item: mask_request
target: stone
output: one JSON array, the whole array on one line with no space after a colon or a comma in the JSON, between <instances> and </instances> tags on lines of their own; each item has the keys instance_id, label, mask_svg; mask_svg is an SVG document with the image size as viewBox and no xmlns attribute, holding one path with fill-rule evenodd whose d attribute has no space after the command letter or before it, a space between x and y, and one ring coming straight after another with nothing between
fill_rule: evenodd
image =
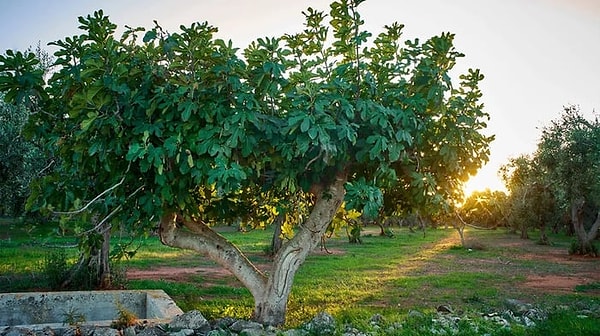
<instances>
[{"instance_id":1,"label":"stone","mask_svg":"<svg viewBox=\"0 0 600 336\"><path fill-rule=\"evenodd\" d=\"M274 333L269 333L264 330L265 329L256 329L248 328L250 329L245 329L240 332L239 331L239 336L266 336L277 335Z\"/></svg>"},{"instance_id":2,"label":"stone","mask_svg":"<svg viewBox=\"0 0 600 336\"><path fill-rule=\"evenodd\" d=\"M245 330L259 330L264 331L264 328L262 324L256 322L243 320L238 320L231 324L229 328L231 331L239 333Z\"/></svg>"},{"instance_id":3,"label":"stone","mask_svg":"<svg viewBox=\"0 0 600 336\"><path fill-rule=\"evenodd\" d=\"M408 313L408 317L411 318L424 318L425 316L426 315L416 310L410 310Z\"/></svg>"},{"instance_id":4,"label":"stone","mask_svg":"<svg viewBox=\"0 0 600 336\"><path fill-rule=\"evenodd\" d=\"M36 336L54 336L56 335L55 331L51 328L50 327L46 327L41 330L36 330L35 333Z\"/></svg>"},{"instance_id":5,"label":"stone","mask_svg":"<svg viewBox=\"0 0 600 336\"><path fill-rule=\"evenodd\" d=\"M215 320L211 322L212 328L213 329L227 329L237 321L238 320L230 317L223 317L225 318L220 318Z\"/></svg>"},{"instance_id":6,"label":"stone","mask_svg":"<svg viewBox=\"0 0 600 336\"><path fill-rule=\"evenodd\" d=\"M178 331L184 329L190 329L195 330L206 329L210 327L209 323L206 319L200 312L196 310L192 310L181 315L177 316L173 319L169 325L169 328L174 331Z\"/></svg>"},{"instance_id":7,"label":"stone","mask_svg":"<svg viewBox=\"0 0 600 336\"><path fill-rule=\"evenodd\" d=\"M385 318L380 314L374 314L369 321L369 323L373 326L377 326L382 324L385 323Z\"/></svg>"},{"instance_id":8,"label":"stone","mask_svg":"<svg viewBox=\"0 0 600 336\"><path fill-rule=\"evenodd\" d=\"M169 333L170 336L190 336L195 334L193 333L195 333L193 329L181 329L181 330L174 332Z\"/></svg>"},{"instance_id":9,"label":"stone","mask_svg":"<svg viewBox=\"0 0 600 336\"><path fill-rule=\"evenodd\" d=\"M329 314L325 312L320 312L309 322L303 327L311 333L319 335L334 335L336 327L334 318Z\"/></svg>"},{"instance_id":10,"label":"stone","mask_svg":"<svg viewBox=\"0 0 600 336\"><path fill-rule=\"evenodd\" d=\"M210 331L205 335L208 336L231 336L234 334L231 332L226 330L220 329L215 329Z\"/></svg>"},{"instance_id":11,"label":"stone","mask_svg":"<svg viewBox=\"0 0 600 336\"><path fill-rule=\"evenodd\" d=\"M453 312L453 310L450 305L441 305L437 307L437 312L442 313L447 313L452 314Z\"/></svg>"},{"instance_id":12,"label":"stone","mask_svg":"<svg viewBox=\"0 0 600 336\"><path fill-rule=\"evenodd\" d=\"M167 336L169 335L162 327L158 326L152 326L145 328L138 333L137 336Z\"/></svg>"},{"instance_id":13,"label":"stone","mask_svg":"<svg viewBox=\"0 0 600 336\"><path fill-rule=\"evenodd\" d=\"M290 329L283 332L282 333L283 336L306 336L310 333L309 332L303 329Z\"/></svg>"},{"instance_id":14,"label":"stone","mask_svg":"<svg viewBox=\"0 0 600 336\"><path fill-rule=\"evenodd\" d=\"M15 327L11 327L2 335L7 336L35 336L34 332L30 329L26 328Z\"/></svg>"},{"instance_id":15,"label":"stone","mask_svg":"<svg viewBox=\"0 0 600 336\"><path fill-rule=\"evenodd\" d=\"M93 336L120 336L120 334L118 330L112 328L106 327L98 327L94 329Z\"/></svg>"},{"instance_id":16,"label":"stone","mask_svg":"<svg viewBox=\"0 0 600 336\"><path fill-rule=\"evenodd\" d=\"M507 299L506 298L505 303L508 309L509 309L516 315L522 315L532 308L532 305L519 300L513 299Z\"/></svg>"},{"instance_id":17,"label":"stone","mask_svg":"<svg viewBox=\"0 0 600 336\"><path fill-rule=\"evenodd\" d=\"M129 326L123 330L123 336L136 336L136 328L133 326Z\"/></svg>"}]
</instances>

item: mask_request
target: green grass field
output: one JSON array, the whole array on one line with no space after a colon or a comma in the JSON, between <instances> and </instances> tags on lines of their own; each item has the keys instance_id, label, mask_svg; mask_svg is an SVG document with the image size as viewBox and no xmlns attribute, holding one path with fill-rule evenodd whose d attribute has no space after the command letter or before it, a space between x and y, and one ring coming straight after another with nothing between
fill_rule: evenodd
<instances>
[{"instance_id":1,"label":"green grass field","mask_svg":"<svg viewBox=\"0 0 600 336\"><path fill-rule=\"evenodd\" d=\"M576 309L600 312L600 259L571 257L566 254L572 238L563 236L551 236L552 246L537 245L535 240L522 240L504 230L467 232L467 241L478 249L461 249L456 231L449 229L428 230L425 235L398 228L393 238L379 236L377 228L367 228L363 233L363 244L349 244L344 233L327 240L327 251L317 250L308 258L297 274L288 307L287 324L291 327L299 325L324 310L335 316L339 323L366 321L375 314L381 314L389 321L402 321L412 310L433 316L439 305L451 306L457 315L471 316L504 311L506 299L516 299L551 312L550 318L535 330L511 330L509 334L562 335L542 328L556 329L575 324L571 329L583 328L580 335L600 334L600 319L592 313L586 320L577 316ZM252 313L253 303L250 293L232 276L204 257L195 253L162 246L156 237L134 240L133 246L138 250L134 257L120 263L133 278L125 284L132 289L164 289L183 310L198 309L208 318L228 316L247 318ZM2 223L0 229L0 292L43 290L43 273L45 258L54 251L65 251L69 260L74 261L77 255L75 238L55 236L49 228ZM270 260L264 255L273 232L260 230L243 233L226 228L221 233L237 244L262 269L268 272ZM113 235L113 248L132 239ZM574 283L562 284L569 279Z\"/></svg>"}]
</instances>

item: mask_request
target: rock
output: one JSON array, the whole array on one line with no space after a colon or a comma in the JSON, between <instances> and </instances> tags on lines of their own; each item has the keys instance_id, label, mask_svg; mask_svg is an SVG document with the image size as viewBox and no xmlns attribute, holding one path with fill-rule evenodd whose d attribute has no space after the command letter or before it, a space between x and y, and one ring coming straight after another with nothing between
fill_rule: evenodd
<instances>
[{"instance_id":1,"label":"rock","mask_svg":"<svg viewBox=\"0 0 600 336\"><path fill-rule=\"evenodd\" d=\"M410 310L408 313L408 317L411 318L424 318L425 316L424 314L416 310Z\"/></svg>"},{"instance_id":2,"label":"rock","mask_svg":"<svg viewBox=\"0 0 600 336\"><path fill-rule=\"evenodd\" d=\"M241 332L245 330L259 330L264 331L264 328L262 324L256 322L243 320L237 320L237 321L230 325L229 329L234 332L240 333Z\"/></svg>"},{"instance_id":3,"label":"rock","mask_svg":"<svg viewBox=\"0 0 600 336\"><path fill-rule=\"evenodd\" d=\"M35 335L33 331L31 329L18 327L9 327L7 331L2 335L7 336L31 336Z\"/></svg>"},{"instance_id":4,"label":"rock","mask_svg":"<svg viewBox=\"0 0 600 336\"><path fill-rule=\"evenodd\" d=\"M209 329L210 325L206 319L200 312L196 310L192 310L181 315L177 316L173 319L169 325L170 330L178 331L184 329L190 329L194 330Z\"/></svg>"},{"instance_id":5,"label":"rock","mask_svg":"<svg viewBox=\"0 0 600 336\"><path fill-rule=\"evenodd\" d=\"M507 299L506 298L505 303L508 309L509 309L516 315L522 315L532 308L532 305L519 300L513 299Z\"/></svg>"},{"instance_id":6,"label":"rock","mask_svg":"<svg viewBox=\"0 0 600 336\"><path fill-rule=\"evenodd\" d=\"M140 331L137 335L138 336L167 336L169 335L162 327L158 326L149 326Z\"/></svg>"},{"instance_id":7,"label":"rock","mask_svg":"<svg viewBox=\"0 0 600 336\"><path fill-rule=\"evenodd\" d=\"M215 320L211 322L212 329L230 329L228 328L238 320L230 317L223 317L225 318L220 318Z\"/></svg>"},{"instance_id":8,"label":"rock","mask_svg":"<svg viewBox=\"0 0 600 336\"><path fill-rule=\"evenodd\" d=\"M193 329L182 329L176 332L172 332L168 334L171 336L190 336L194 334L195 333Z\"/></svg>"},{"instance_id":9,"label":"rock","mask_svg":"<svg viewBox=\"0 0 600 336\"><path fill-rule=\"evenodd\" d=\"M306 336L310 333L309 332L303 329L290 329L285 331L281 334L284 336Z\"/></svg>"},{"instance_id":10,"label":"rock","mask_svg":"<svg viewBox=\"0 0 600 336\"><path fill-rule=\"evenodd\" d=\"M97 327L93 332L93 336L120 336L120 334L118 330L112 328L106 327Z\"/></svg>"},{"instance_id":11,"label":"rock","mask_svg":"<svg viewBox=\"0 0 600 336\"><path fill-rule=\"evenodd\" d=\"M239 335L240 336L274 336L277 334L273 333L270 333L263 329L256 329L248 328L250 329L245 329L240 332Z\"/></svg>"},{"instance_id":12,"label":"rock","mask_svg":"<svg viewBox=\"0 0 600 336\"><path fill-rule=\"evenodd\" d=\"M304 328L308 331L313 334L322 335L334 335L336 327L334 318L329 314L325 312L320 312L309 322L305 324Z\"/></svg>"},{"instance_id":13,"label":"rock","mask_svg":"<svg viewBox=\"0 0 600 336\"><path fill-rule=\"evenodd\" d=\"M136 328L133 326L129 326L123 330L123 336L136 336Z\"/></svg>"},{"instance_id":14,"label":"rock","mask_svg":"<svg viewBox=\"0 0 600 336\"><path fill-rule=\"evenodd\" d=\"M374 314L369 321L369 323L373 326L378 326L386 322L383 316L379 314Z\"/></svg>"},{"instance_id":15,"label":"rock","mask_svg":"<svg viewBox=\"0 0 600 336\"><path fill-rule=\"evenodd\" d=\"M54 336L56 335L55 331L51 328L50 327L46 327L41 330L37 330L34 332L36 336Z\"/></svg>"},{"instance_id":16,"label":"rock","mask_svg":"<svg viewBox=\"0 0 600 336\"><path fill-rule=\"evenodd\" d=\"M91 326L82 326L80 327L71 327L65 330L62 334L62 336L89 336L93 335L95 327Z\"/></svg>"},{"instance_id":17,"label":"rock","mask_svg":"<svg viewBox=\"0 0 600 336\"><path fill-rule=\"evenodd\" d=\"M441 305L437 307L437 312L444 313L448 313L452 314L453 312L453 310L450 305Z\"/></svg>"},{"instance_id":18,"label":"rock","mask_svg":"<svg viewBox=\"0 0 600 336\"><path fill-rule=\"evenodd\" d=\"M230 336L235 335L231 332L226 330L220 329L215 329L210 331L205 335L208 336Z\"/></svg>"}]
</instances>

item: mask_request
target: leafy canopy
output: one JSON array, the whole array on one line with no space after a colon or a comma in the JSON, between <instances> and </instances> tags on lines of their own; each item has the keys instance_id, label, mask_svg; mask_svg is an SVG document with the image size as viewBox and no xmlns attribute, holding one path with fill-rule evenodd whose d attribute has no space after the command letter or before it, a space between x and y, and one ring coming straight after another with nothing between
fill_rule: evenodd
<instances>
[{"instance_id":1,"label":"leafy canopy","mask_svg":"<svg viewBox=\"0 0 600 336\"><path fill-rule=\"evenodd\" d=\"M356 8L363 1L333 1L329 15L309 7L305 12L305 30L275 38L259 38L240 53L231 42L214 38L215 28L205 22L180 27L180 32L166 33L158 24L150 30L128 27L121 37L114 36L117 28L101 10L79 19L81 34L51 43L56 46L56 70L47 83L35 69L35 56L9 51L0 58L0 91L5 91L7 101L24 100L37 110L29 125L31 131L46 140L46 147L60 159L60 169L34 186L30 208L103 214L104 218L133 227L150 223L166 212L178 212L208 221L240 216L261 223L283 211L297 211L289 220L299 220L296 200L311 201L340 172L348 175L346 207L375 217L387 199L407 207L438 206L460 191L460 185L488 159L490 137L481 134L488 117L479 101L481 94L477 86L484 76L477 70L469 70L455 86L448 73L462 55L453 46L454 35L447 32L424 41L401 41L403 25L392 23L376 36L362 29L363 21Z\"/></svg>"}]
</instances>

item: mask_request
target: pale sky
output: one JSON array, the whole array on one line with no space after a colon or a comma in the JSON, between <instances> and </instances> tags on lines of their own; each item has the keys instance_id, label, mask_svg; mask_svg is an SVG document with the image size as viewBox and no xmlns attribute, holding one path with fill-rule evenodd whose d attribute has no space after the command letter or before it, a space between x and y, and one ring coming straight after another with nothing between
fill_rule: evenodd
<instances>
[{"instance_id":1,"label":"pale sky","mask_svg":"<svg viewBox=\"0 0 600 336\"><path fill-rule=\"evenodd\" d=\"M564 105L578 104L586 115L592 116L592 111L600 112L600 0L367 0L360 8L367 29L375 35L381 31L381 27L396 21L405 24L404 37L411 40L417 37L422 39L444 32L456 33L455 46L467 56L459 60L454 80L468 68L479 68L486 77L481 86L485 108L491 117L487 134L497 135L491 146L491 160L469 184L468 189L503 188L497 174L497 169L511 157L534 151L540 132L540 128L559 116ZM197 21L207 21L220 29L219 37L233 40L234 45L243 48L251 41L259 37L280 35L300 31L303 23L302 11L308 7L328 11L329 0L170 0L123 0L117 1L85 0L0 0L0 54L7 49L24 49L41 41L42 45L77 33L77 18L101 9L118 25L153 27L153 20L157 20L167 31L176 32L181 24L187 25Z\"/></svg>"}]
</instances>

